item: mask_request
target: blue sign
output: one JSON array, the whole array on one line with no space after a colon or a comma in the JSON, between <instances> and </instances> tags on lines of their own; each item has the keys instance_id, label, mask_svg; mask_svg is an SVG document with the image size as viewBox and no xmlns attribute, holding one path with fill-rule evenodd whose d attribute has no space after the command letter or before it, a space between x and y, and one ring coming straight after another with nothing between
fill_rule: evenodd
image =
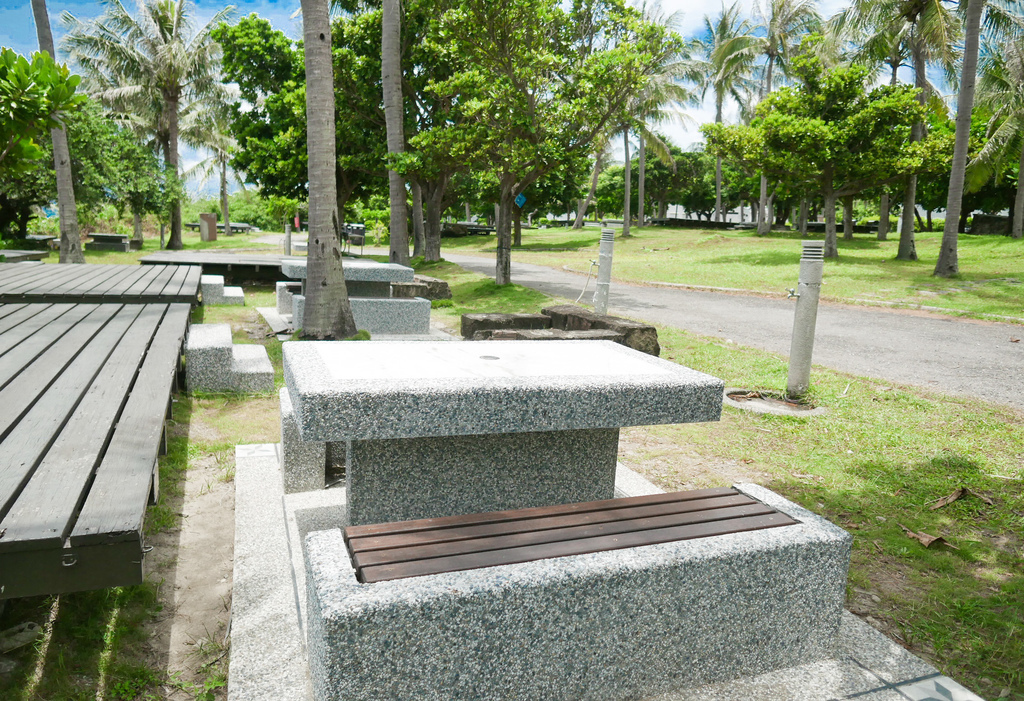
<instances>
[{"instance_id":1,"label":"blue sign","mask_svg":"<svg viewBox=\"0 0 1024 701\"><path fill-rule=\"evenodd\" d=\"M519 208L523 208L525 204L526 200L524 194L520 193L515 199L515 203Z\"/></svg>"}]
</instances>

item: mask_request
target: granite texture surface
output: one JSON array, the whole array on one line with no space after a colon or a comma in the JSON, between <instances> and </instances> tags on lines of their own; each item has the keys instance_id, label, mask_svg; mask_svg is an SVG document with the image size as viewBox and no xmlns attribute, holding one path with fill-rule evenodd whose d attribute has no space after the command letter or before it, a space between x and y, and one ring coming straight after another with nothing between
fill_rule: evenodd
<instances>
[{"instance_id":1,"label":"granite texture surface","mask_svg":"<svg viewBox=\"0 0 1024 701\"><path fill-rule=\"evenodd\" d=\"M608 499L613 498L619 429L586 430L466 436L350 441L346 465L346 478L351 524L355 525Z\"/></svg>"},{"instance_id":2,"label":"granite texture surface","mask_svg":"<svg viewBox=\"0 0 1024 701\"><path fill-rule=\"evenodd\" d=\"M230 367L230 389L241 392L254 393L272 392L274 388L274 372L265 346L257 344L238 344L232 346L232 359Z\"/></svg>"},{"instance_id":3,"label":"granite texture surface","mask_svg":"<svg viewBox=\"0 0 1024 701\"><path fill-rule=\"evenodd\" d=\"M291 315L293 311L292 304L292 297L301 291L301 284L292 282L282 281L278 281L275 286L276 298L276 308L278 313Z\"/></svg>"},{"instance_id":4,"label":"granite texture surface","mask_svg":"<svg viewBox=\"0 0 1024 701\"><path fill-rule=\"evenodd\" d=\"M302 328L304 314L305 296L300 294L292 294L292 323L293 329L297 330Z\"/></svg>"},{"instance_id":5,"label":"granite texture surface","mask_svg":"<svg viewBox=\"0 0 1024 701\"><path fill-rule=\"evenodd\" d=\"M373 334L429 334L431 304L429 300L418 298L383 298L350 296L349 300L355 324L358 329L364 329Z\"/></svg>"},{"instance_id":6,"label":"granite texture surface","mask_svg":"<svg viewBox=\"0 0 1024 701\"><path fill-rule=\"evenodd\" d=\"M223 391L232 389L231 371L233 352L231 329L229 324L191 324L185 346L185 362L186 386L189 391Z\"/></svg>"},{"instance_id":7,"label":"granite texture surface","mask_svg":"<svg viewBox=\"0 0 1024 701\"><path fill-rule=\"evenodd\" d=\"M851 539L843 530L766 490L746 484L737 487L802 522L787 527L373 584L357 584L339 530L315 532L306 537L307 626L310 670L315 699L445 699L633 699L704 683L719 682L825 659L833 654L841 619Z\"/></svg>"},{"instance_id":8,"label":"granite texture surface","mask_svg":"<svg viewBox=\"0 0 1024 701\"><path fill-rule=\"evenodd\" d=\"M302 440L289 392L286 387L279 390L282 449L282 465L283 489L285 494L323 489L325 483L326 453L326 443Z\"/></svg>"},{"instance_id":9,"label":"granite texture surface","mask_svg":"<svg viewBox=\"0 0 1024 701\"><path fill-rule=\"evenodd\" d=\"M525 313L471 313L473 314L462 314L460 323L462 336L468 339L476 337L476 333L481 331L503 329L550 329L552 321L551 317L543 314Z\"/></svg>"},{"instance_id":10,"label":"granite texture surface","mask_svg":"<svg viewBox=\"0 0 1024 701\"><path fill-rule=\"evenodd\" d=\"M391 287L392 283L385 281L363 281L346 279L346 290L350 298L357 297L388 298L392 296L391 291ZM410 283L396 283L399 284L412 284Z\"/></svg>"},{"instance_id":11,"label":"granite texture surface","mask_svg":"<svg viewBox=\"0 0 1024 701\"><path fill-rule=\"evenodd\" d=\"M201 275L200 285L203 304L214 305L244 305L244 294L241 287L225 287L223 275Z\"/></svg>"},{"instance_id":12,"label":"granite texture surface","mask_svg":"<svg viewBox=\"0 0 1024 701\"><path fill-rule=\"evenodd\" d=\"M283 345L285 377L305 440L327 441L605 428L719 420L724 383L716 378L608 341L482 341L471 343L402 343L288 342Z\"/></svg>"},{"instance_id":13,"label":"granite texture surface","mask_svg":"<svg viewBox=\"0 0 1024 701\"><path fill-rule=\"evenodd\" d=\"M344 274L346 281L408 282L414 282L414 270L409 267L391 263L384 263L368 260L349 258L343 258L342 262ZM303 258L284 259L281 264L282 273L286 276L295 279L305 279L307 274L307 259Z\"/></svg>"},{"instance_id":14,"label":"granite texture surface","mask_svg":"<svg viewBox=\"0 0 1024 701\"><path fill-rule=\"evenodd\" d=\"M415 282L400 282L390 283L390 296L396 298L424 298L430 300L430 287L425 283L417 281Z\"/></svg>"}]
</instances>

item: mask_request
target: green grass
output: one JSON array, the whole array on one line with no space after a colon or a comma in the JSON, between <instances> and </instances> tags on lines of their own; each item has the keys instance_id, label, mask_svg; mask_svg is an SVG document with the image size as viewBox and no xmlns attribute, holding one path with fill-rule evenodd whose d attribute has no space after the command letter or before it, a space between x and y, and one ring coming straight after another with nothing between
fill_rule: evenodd
<instances>
[{"instance_id":1,"label":"green grass","mask_svg":"<svg viewBox=\"0 0 1024 701\"><path fill-rule=\"evenodd\" d=\"M932 277L942 232L917 232L918 262L895 261L898 242L894 234L883 243L872 235L858 234L853 241L839 240L839 258L826 261L822 298L831 302L886 303L907 306L920 305L976 315L992 314L1024 319L1024 241L1001 236L960 236L959 250L960 275L950 280ZM633 230L633 239L615 239L613 279L631 282L660 282L747 290L766 295L782 295L797 283L801 236L796 232L775 232L763 238L749 231L707 231L649 227ZM514 261L569 268L585 273L597 257L599 232L595 227L578 231L561 228L523 231L524 246L513 250ZM471 236L444 240L442 251L494 254L495 237ZM823 234L809 234L809 238L823 238Z\"/></svg>"}]
</instances>

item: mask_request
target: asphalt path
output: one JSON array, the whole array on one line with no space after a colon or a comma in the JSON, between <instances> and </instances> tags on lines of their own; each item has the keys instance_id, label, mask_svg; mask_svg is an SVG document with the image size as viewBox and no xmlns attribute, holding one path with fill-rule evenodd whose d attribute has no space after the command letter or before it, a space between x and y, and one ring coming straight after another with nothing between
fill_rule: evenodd
<instances>
[{"instance_id":1,"label":"asphalt path","mask_svg":"<svg viewBox=\"0 0 1024 701\"><path fill-rule=\"evenodd\" d=\"M969 320L928 313L821 303L817 318L813 362L837 370L896 383L906 383L957 395L974 397L1024 410L1024 325ZM786 299L784 290L775 298L667 287L635 285L613 282L609 295L609 313L643 320L656 326L669 326L789 356L795 301ZM556 269L512 261L512 282L558 297L576 300L584 286L585 276ZM494 278L495 259L444 252L445 259L468 269ZM594 287L593 277L584 300L589 303Z\"/></svg>"}]
</instances>

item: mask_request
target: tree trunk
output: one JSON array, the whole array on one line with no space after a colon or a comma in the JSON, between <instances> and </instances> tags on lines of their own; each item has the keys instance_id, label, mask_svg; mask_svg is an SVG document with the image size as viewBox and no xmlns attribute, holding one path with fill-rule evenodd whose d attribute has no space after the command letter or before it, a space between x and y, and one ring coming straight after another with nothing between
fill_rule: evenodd
<instances>
[{"instance_id":1,"label":"tree trunk","mask_svg":"<svg viewBox=\"0 0 1024 701\"><path fill-rule=\"evenodd\" d=\"M640 134L639 141L638 164L638 227L645 227L645 140L642 134Z\"/></svg>"},{"instance_id":2,"label":"tree trunk","mask_svg":"<svg viewBox=\"0 0 1024 701\"><path fill-rule=\"evenodd\" d=\"M890 203L888 192L884 192L881 196L880 201L879 224L877 238L880 241L886 241L889 229Z\"/></svg>"},{"instance_id":3,"label":"tree trunk","mask_svg":"<svg viewBox=\"0 0 1024 701\"><path fill-rule=\"evenodd\" d=\"M853 195L843 196L843 236L844 240L853 240L854 236L853 227Z\"/></svg>"},{"instance_id":4,"label":"tree trunk","mask_svg":"<svg viewBox=\"0 0 1024 701\"><path fill-rule=\"evenodd\" d=\"M838 257L836 222L836 195L831 191L827 191L824 196L825 234L824 258L834 258Z\"/></svg>"},{"instance_id":5,"label":"tree trunk","mask_svg":"<svg viewBox=\"0 0 1024 701\"><path fill-rule=\"evenodd\" d=\"M178 134L179 130L178 117L178 99L170 98L165 106L169 137L166 143L166 165L176 184L179 176L179 169ZM170 231L167 248L171 250L179 250L183 249L180 192L178 189L171 203L170 216Z\"/></svg>"},{"instance_id":6,"label":"tree trunk","mask_svg":"<svg viewBox=\"0 0 1024 701\"><path fill-rule=\"evenodd\" d=\"M799 220L799 231L802 236L806 237L807 233L808 209L808 202L807 198L801 198L800 203Z\"/></svg>"},{"instance_id":7,"label":"tree trunk","mask_svg":"<svg viewBox=\"0 0 1024 701\"><path fill-rule=\"evenodd\" d=\"M965 232L968 224L968 220L972 212L964 210L966 211L961 211L958 221L957 229L958 233L961 232Z\"/></svg>"},{"instance_id":8,"label":"tree trunk","mask_svg":"<svg viewBox=\"0 0 1024 701\"><path fill-rule=\"evenodd\" d=\"M63 127L51 129L58 201L60 237L59 263L84 263L70 163L70 156L66 133ZM30 0L36 27L40 50L46 52L56 60L52 35L45 0Z\"/></svg>"},{"instance_id":9,"label":"tree trunk","mask_svg":"<svg viewBox=\"0 0 1024 701\"><path fill-rule=\"evenodd\" d=\"M341 242L337 207L335 106L330 24L327 0L301 0L305 53L308 170L309 195L308 234L308 257L305 310L302 325L304 339L342 339L354 335L356 331L348 298L342 265Z\"/></svg>"},{"instance_id":10,"label":"tree trunk","mask_svg":"<svg viewBox=\"0 0 1024 701\"><path fill-rule=\"evenodd\" d=\"M715 185L716 191L715 214L715 222L722 221L724 218L722 211L722 159L720 155L716 159L716 166ZM722 123L722 105L723 95L716 95L716 116L715 123Z\"/></svg>"},{"instance_id":11,"label":"tree trunk","mask_svg":"<svg viewBox=\"0 0 1024 701\"><path fill-rule=\"evenodd\" d=\"M624 194L622 238L627 238L631 236L630 232L631 206L631 167L629 147L628 130L624 131L624 157L625 161L624 180Z\"/></svg>"},{"instance_id":12,"label":"tree trunk","mask_svg":"<svg viewBox=\"0 0 1024 701\"><path fill-rule=\"evenodd\" d=\"M965 20L965 41L956 119L956 131L943 236L938 259L934 272L937 276L948 277L958 273L958 223L961 212L976 80L981 19L985 8L985 0L969 0Z\"/></svg>"},{"instance_id":13,"label":"tree trunk","mask_svg":"<svg viewBox=\"0 0 1024 701\"><path fill-rule=\"evenodd\" d=\"M522 246L522 239L521 222L522 210L517 204L514 208L514 220L513 241L513 245L518 248Z\"/></svg>"},{"instance_id":14,"label":"tree trunk","mask_svg":"<svg viewBox=\"0 0 1024 701\"><path fill-rule=\"evenodd\" d=\"M403 125L404 115L402 88L401 49L401 0L383 0L382 13L382 78L388 154L398 154L404 151ZM395 170L388 170L390 205L390 262L407 265L409 259L407 197L404 179Z\"/></svg>"},{"instance_id":15,"label":"tree trunk","mask_svg":"<svg viewBox=\"0 0 1024 701\"><path fill-rule=\"evenodd\" d=\"M1015 239L1021 239L1024 235L1024 148L1022 148L1021 154L1019 160L1019 166L1018 183L1016 191L1013 209L1011 232L1011 237Z\"/></svg>"},{"instance_id":16,"label":"tree trunk","mask_svg":"<svg viewBox=\"0 0 1024 701\"><path fill-rule=\"evenodd\" d=\"M222 209L224 224L224 232L226 236L232 235L230 224L230 220L227 187L227 163L225 159L221 164L221 178L220 189Z\"/></svg>"},{"instance_id":17,"label":"tree trunk","mask_svg":"<svg viewBox=\"0 0 1024 701\"><path fill-rule=\"evenodd\" d=\"M665 199L660 199L658 205L658 217L661 219L667 219L667 203Z\"/></svg>"},{"instance_id":18,"label":"tree trunk","mask_svg":"<svg viewBox=\"0 0 1024 701\"><path fill-rule=\"evenodd\" d=\"M143 241L143 235L142 218L139 212L133 212L133 239L139 243L139 247L141 248Z\"/></svg>"},{"instance_id":19,"label":"tree trunk","mask_svg":"<svg viewBox=\"0 0 1024 701\"><path fill-rule=\"evenodd\" d=\"M423 256L425 251L425 239L423 212L423 207L422 186L418 179L413 179L410 184L411 185L413 205L413 257Z\"/></svg>"},{"instance_id":20,"label":"tree trunk","mask_svg":"<svg viewBox=\"0 0 1024 701\"><path fill-rule=\"evenodd\" d=\"M602 169L602 159L599 152L595 158L595 162L589 191L584 203L577 215L576 219L573 225L572 229L582 229L586 212L596 193L599 175Z\"/></svg>"},{"instance_id":21,"label":"tree trunk","mask_svg":"<svg viewBox=\"0 0 1024 701\"><path fill-rule=\"evenodd\" d=\"M768 195L767 178L762 174L760 181L760 191L758 207L761 212L767 212L767 201ZM756 233L760 236L765 236L770 230L770 219L765 216L760 216Z\"/></svg>"},{"instance_id":22,"label":"tree trunk","mask_svg":"<svg viewBox=\"0 0 1024 701\"><path fill-rule=\"evenodd\" d=\"M926 230L931 232L933 228L932 217L932 210L926 210Z\"/></svg>"},{"instance_id":23,"label":"tree trunk","mask_svg":"<svg viewBox=\"0 0 1024 701\"><path fill-rule=\"evenodd\" d=\"M446 175L436 181L429 181L424 184L425 192L424 202L425 216L424 257L426 261L435 262L440 260L441 242L441 206L448 179Z\"/></svg>"},{"instance_id":24,"label":"tree trunk","mask_svg":"<svg viewBox=\"0 0 1024 701\"><path fill-rule=\"evenodd\" d=\"M916 194L917 176L913 175L908 178L904 196L900 241L897 256L898 260L917 260L916 247L914 239L914 233L916 206ZM915 75L915 86L921 91L917 97L920 103L925 105L926 99L925 90L927 90L926 65L922 40L919 35L919 28L915 26L911 44L911 52ZM919 141L924 137L924 126L922 122L917 122L912 127L910 139L911 143Z\"/></svg>"},{"instance_id":25,"label":"tree trunk","mask_svg":"<svg viewBox=\"0 0 1024 701\"><path fill-rule=\"evenodd\" d=\"M466 220L467 222L471 221L471 208L469 202L465 203L465 212Z\"/></svg>"},{"instance_id":26,"label":"tree trunk","mask_svg":"<svg viewBox=\"0 0 1024 701\"><path fill-rule=\"evenodd\" d=\"M497 245L495 281L497 285L505 285L511 283L511 216L514 203L514 176L504 173L501 177L500 192L500 198L496 228Z\"/></svg>"}]
</instances>

